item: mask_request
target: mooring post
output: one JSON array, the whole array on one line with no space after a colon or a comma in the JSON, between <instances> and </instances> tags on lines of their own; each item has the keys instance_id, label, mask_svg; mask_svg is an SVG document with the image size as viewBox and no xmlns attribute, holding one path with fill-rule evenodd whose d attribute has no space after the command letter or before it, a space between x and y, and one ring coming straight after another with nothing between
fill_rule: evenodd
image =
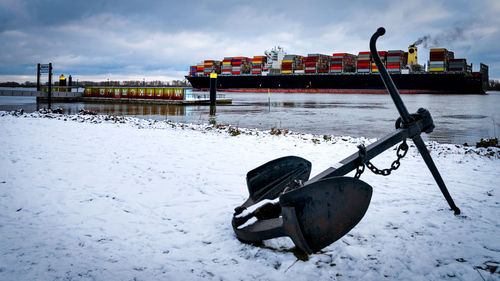
<instances>
[{"instance_id":1,"label":"mooring post","mask_svg":"<svg viewBox=\"0 0 500 281\"><path fill-rule=\"evenodd\" d=\"M217 82L217 74L215 73L211 73L210 76L210 115L212 115L212 116L216 114L216 102Z\"/></svg>"},{"instance_id":2,"label":"mooring post","mask_svg":"<svg viewBox=\"0 0 500 281\"><path fill-rule=\"evenodd\" d=\"M37 68L37 91L40 91L41 90L40 83L40 63L38 63Z\"/></svg>"},{"instance_id":3,"label":"mooring post","mask_svg":"<svg viewBox=\"0 0 500 281\"><path fill-rule=\"evenodd\" d=\"M215 73L211 73L210 76L210 106L215 106L216 104L216 100L217 84L217 74Z\"/></svg>"},{"instance_id":4,"label":"mooring post","mask_svg":"<svg viewBox=\"0 0 500 281\"><path fill-rule=\"evenodd\" d=\"M270 101L270 90L268 87L268 103L269 113L271 108Z\"/></svg>"},{"instance_id":5,"label":"mooring post","mask_svg":"<svg viewBox=\"0 0 500 281\"><path fill-rule=\"evenodd\" d=\"M49 63L49 76L48 81L49 79L48 92L48 109L51 109L51 105L52 87L52 63Z\"/></svg>"}]
</instances>

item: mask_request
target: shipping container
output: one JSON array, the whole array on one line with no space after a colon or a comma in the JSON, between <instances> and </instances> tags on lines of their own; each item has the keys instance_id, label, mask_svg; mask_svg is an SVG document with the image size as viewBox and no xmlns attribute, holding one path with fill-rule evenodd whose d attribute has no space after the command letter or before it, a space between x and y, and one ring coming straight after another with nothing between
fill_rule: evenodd
<instances>
[{"instance_id":1,"label":"shipping container","mask_svg":"<svg viewBox=\"0 0 500 281\"><path fill-rule=\"evenodd\" d=\"M98 87L90 87L84 89L84 95L88 97L92 97L133 98L156 99L182 99L183 95L183 88L141 88L105 87L100 88Z\"/></svg>"},{"instance_id":2,"label":"shipping container","mask_svg":"<svg viewBox=\"0 0 500 281\"><path fill-rule=\"evenodd\" d=\"M112 94L114 98L120 98L121 96L120 90L122 89L119 88L113 88L112 90Z\"/></svg>"},{"instance_id":3,"label":"shipping container","mask_svg":"<svg viewBox=\"0 0 500 281\"><path fill-rule=\"evenodd\" d=\"M378 51L378 54L380 58L383 65L385 66L386 64L387 52L385 51ZM371 72L374 73L378 73L378 69L374 61L373 60L371 67Z\"/></svg>"},{"instance_id":4,"label":"shipping container","mask_svg":"<svg viewBox=\"0 0 500 281\"><path fill-rule=\"evenodd\" d=\"M197 72L197 66L190 66L190 70L189 72L191 76L195 76Z\"/></svg>"},{"instance_id":5,"label":"shipping container","mask_svg":"<svg viewBox=\"0 0 500 281\"><path fill-rule=\"evenodd\" d=\"M433 62L430 62L429 65L429 71L432 72L443 72L447 70L448 69L447 64L443 61L437 61Z\"/></svg>"},{"instance_id":6,"label":"shipping container","mask_svg":"<svg viewBox=\"0 0 500 281\"><path fill-rule=\"evenodd\" d=\"M91 97L93 96L92 89L94 88L85 88L84 92L84 96L87 97Z\"/></svg>"},{"instance_id":7,"label":"shipping container","mask_svg":"<svg viewBox=\"0 0 500 281\"><path fill-rule=\"evenodd\" d=\"M121 97L124 98L128 98L128 88L122 88L121 91Z\"/></svg>"},{"instance_id":8,"label":"shipping container","mask_svg":"<svg viewBox=\"0 0 500 281\"><path fill-rule=\"evenodd\" d=\"M448 65L448 71L453 71L471 73L472 71L472 65L467 65L466 59L450 59Z\"/></svg>"},{"instance_id":9,"label":"shipping container","mask_svg":"<svg viewBox=\"0 0 500 281\"><path fill-rule=\"evenodd\" d=\"M450 60L455 58L454 57L454 53L444 48L432 48L431 50L430 48L429 59L429 64L428 62L430 72L444 72L448 71L448 65Z\"/></svg>"},{"instance_id":10,"label":"shipping container","mask_svg":"<svg viewBox=\"0 0 500 281\"><path fill-rule=\"evenodd\" d=\"M204 64L202 63L198 63L196 67L197 71L196 69L196 75L200 76L203 75L204 75Z\"/></svg>"},{"instance_id":11,"label":"shipping container","mask_svg":"<svg viewBox=\"0 0 500 281\"><path fill-rule=\"evenodd\" d=\"M144 88L138 88L137 91L137 98L141 98L144 99L146 95L146 89Z\"/></svg>"},{"instance_id":12,"label":"shipping container","mask_svg":"<svg viewBox=\"0 0 500 281\"><path fill-rule=\"evenodd\" d=\"M406 64L405 53L405 52L401 50L388 50L386 56L386 67L389 73L390 72L401 72L402 68L403 70Z\"/></svg>"},{"instance_id":13,"label":"shipping container","mask_svg":"<svg viewBox=\"0 0 500 281\"><path fill-rule=\"evenodd\" d=\"M330 67L329 68L331 73L336 73L355 72L356 66L356 62L357 60L355 55L347 53L334 53L332 56L330 63Z\"/></svg>"},{"instance_id":14,"label":"shipping container","mask_svg":"<svg viewBox=\"0 0 500 281\"><path fill-rule=\"evenodd\" d=\"M136 98L137 96L137 88L129 88L128 95L129 98Z\"/></svg>"},{"instance_id":15,"label":"shipping container","mask_svg":"<svg viewBox=\"0 0 500 281\"><path fill-rule=\"evenodd\" d=\"M371 70L371 57L370 52L364 51L358 53L356 68L356 71L360 73L369 73Z\"/></svg>"},{"instance_id":16,"label":"shipping container","mask_svg":"<svg viewBox=\"0 0 500 281\"><path fill-rule=\"evenodd\" d=\"M322 54L308 54L308 56L304 58L304 64L303 62L305 74L306 73L318 73L325 72L324 70L328 71L329 64L330 60L330 57L326 55Z\"/></svg>"},{"instance_id":17,"label":"shipping container","mask_svg":"<svg viewBox=\"0 0 500 281\"><path fill-rule=\"evenodd\" d=\"M172 88L173 90L173 97L172 95L171 99L178 100L182 100L183 98L183 89L181 88Z\"/></svg>"},{"instance_id":18,"label":"shipping container","mask_svg":"<svg viewBox=\"0 0 500 281\"><path fill-rule=\"evenodd\" d=\"M251 68L250 63L250 59L246 57L233 57L231 60L231 70L230 74L247 74L250 73ZM224 71L224 73L229 74L227 70L229 68L223 66L223 70L226 69L226 71Z\"/></svg>"},{"instance_id":19,"label":"shipping container","mask_svg":"<svg viewBox=\"0 0 500 281\"><path fill-rule=\"evenodd\" d=\"M211 73L220 73L221 63L220 61L214 60L205 60L204 63L204 75L208 75Z\"/></svg>"},{"instance_id":20,"label":"shipping container","mask_svg":"<svg viewBox=\"0 0 500 281\"><path fill-rule=\"evenodd\" d=\"M300 71L304 70L304 57L299 55L285 55L283 58L281 66L281 73L284 74L290 74L295 72L295 70L299 70Z\"/></svg>"},{"instance_id":21,"label":"shipping container","mask_svg":"<svg viewBox=\"0 0 500 281\"><path fill-rule=\"evenodd\" d=\"M155 95L155 88L146 88L145 91L145 98L148 99L154 99Z\"/></svg>"}]
</instances>

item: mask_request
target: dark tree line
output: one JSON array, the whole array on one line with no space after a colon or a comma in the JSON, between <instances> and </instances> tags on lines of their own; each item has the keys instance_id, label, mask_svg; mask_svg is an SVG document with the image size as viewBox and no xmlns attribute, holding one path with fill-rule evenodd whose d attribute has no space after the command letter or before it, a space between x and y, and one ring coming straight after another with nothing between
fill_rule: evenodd
<instances>
[{"instance_id":1,"label":"dark tree line","mask_svg":"<svg viewBox=\"0 0 500 281\"><path fill-rule=\"evenodd\" d=\"M495 90L500 91L500 81L498 80L491 80L489 81L489 85L488 89L491 90Z\"/></svg>"},{"instance_id":2,"label":"dark tree line","mask_svg":"<svg viewBox=\"0 0 500 281\"><path fill-rule=\"evenodd\" d=\"M160 80L150 81L131 80L129 81L91 81L77 81L79 82L73 80L73 86L87 87L98 86L126 87L165 87L172 86L189 87L190 85L187 80L158 81ZM36 82L27 81L23 83L21 83L10 81L12 82L0 82L0 87L36 87ZM55 87L59 85L59 80L52 83ZM48 82L44 82L40 85L48 85Z\"/></svg>"},{"instance_id":3,"label":"dark tree line","mask_svg":"<svg viewBox=\"0 0 500 281\"><path fill-rule=\"evenodd\" d=\"M27 81L23 83L13 82L0 82L0 87L36 87L36 82L33 82Z\"/></svg>"},{"instance_id":4,"label":"dark tree line","mask_svg":"<svg viewBox=\"0 0 500 281\"><path fill-rule=\"evenodd\" d=\"M177 86L181 86L185 87L190 86L187 80L183 80L161 81L160 80L150 81L131 80L125 81L114 81L108 80L110 81L102 81L98 82L90 81L83 81L79 82L79 86L103 86L126 87L156 87Z\"/></svg>"}]
</instances>

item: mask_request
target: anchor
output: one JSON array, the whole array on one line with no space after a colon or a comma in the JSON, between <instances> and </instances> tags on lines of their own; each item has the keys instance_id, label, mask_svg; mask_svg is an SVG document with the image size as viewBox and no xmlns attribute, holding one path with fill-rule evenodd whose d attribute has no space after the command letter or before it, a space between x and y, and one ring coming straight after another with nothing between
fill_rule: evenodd
<instances>
[{"instance_id":1,"label":"anchor","mask_svg":"<svg viewBox=\"0 0 500 281\"><path fill-rule=\"evenodd\" d=\"M388 175L400 166L400 159L404 157L408 149L407 138L412 140L430 171L448 204L455 215L460 214L460 210L455 204L421 137L421 133L431 133L435 127L430 112L422 108L412 115L408 112L391 78L377 53L376 42L379 37L385 34L385 29L380 26L370 39L370 51L385 85L400 115L396 122L396 130L366 147L362 145L358 146L359 151L342 160L309 180L312 164L305 159L294 156L278 158L248 172L246 178L249 196L245 203L235 209L232 221L233 229L238 239L243 242L252 243L283 236L289 236L296 246L308 254L312 254L331 244L346 234L359 223L367 211L372 195L373 189L370 185L359 179L364 170L365 166L376 174ZM397 152L397 159L392 163L391 168L380 170L369 161L400 142ZM357 170L354 177L344 176L353 170Z\"/></svg>"}]
</instances>

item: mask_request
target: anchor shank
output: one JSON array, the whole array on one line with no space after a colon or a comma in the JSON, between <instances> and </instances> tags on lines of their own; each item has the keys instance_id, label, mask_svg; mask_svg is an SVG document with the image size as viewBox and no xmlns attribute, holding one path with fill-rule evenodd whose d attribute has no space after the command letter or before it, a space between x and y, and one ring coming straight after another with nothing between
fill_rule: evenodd
<instances>
[{"instance_id":1,"label":"anchor shank","mask_svg":"<svg viewBox=\"0 0 500 281\"><path fill-rule=\"evenodd\" d=\"M404 128L398 129L382 138L371 144L366 147L366 154L365 159L368 161L400 142L404 139L411 137L410 133L413 129L413 127L408 128ZM323 179L339 176L343 176L352 171L356 169L359 157L359 153L357 152L342 160L332 167L329 168L307 181L304 185L307 185Z\"/></svg>"},{"instance_id":2,"label":"anchor shank","mask_svg":"<svg viewBox=\"0 0 500 281\"><path fill-rule=\"evenodd\" d=\"M412 139L421 155L432 174L442 193L449 205L452 210L454 210L455 215L460 214L460 210L455 204L442 178L423 141L420 135L415 135Z\"/></svg>"}]
</instances>

